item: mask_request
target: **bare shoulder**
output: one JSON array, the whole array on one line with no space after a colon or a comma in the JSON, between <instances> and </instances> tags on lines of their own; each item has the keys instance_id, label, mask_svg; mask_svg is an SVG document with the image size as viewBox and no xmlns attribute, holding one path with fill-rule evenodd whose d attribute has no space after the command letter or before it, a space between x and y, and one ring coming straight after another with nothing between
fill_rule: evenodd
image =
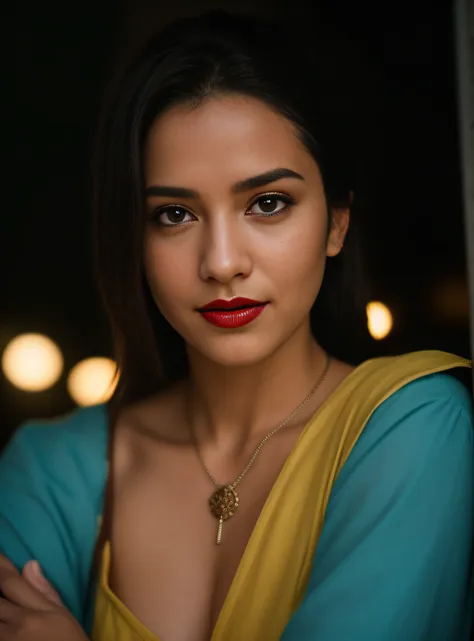
<instances>
[{"instance_id":1,"label":"bare shoulder","mask_svg":"<svg viewBox=\"0 0 474 641\"><path fill-rule=\"evenodd\" d=\"M178 382L155 394L123 408L117 419L114 432L114 441L113 452L114 464L117 471L128 469L135 462L140 460L145 452L149 452L150 448L155 449L161 445L176 445L189 443L189 435L186 425L184 410L184 382Z\"/></svg>"},{"instance_id":2,"label":"bare shoulder","mask_svg":"<svg viewBox=\"0 0 474 641\"><path fill-rule=\"evenodd\" d=\"M178 440L183 437L183 431L178 429L179 425L183 425L184 409L184 381L180 381L156 393L125 408L121 419L122 427L128 426L145 437Z\"/></svg>"}]
</instances>

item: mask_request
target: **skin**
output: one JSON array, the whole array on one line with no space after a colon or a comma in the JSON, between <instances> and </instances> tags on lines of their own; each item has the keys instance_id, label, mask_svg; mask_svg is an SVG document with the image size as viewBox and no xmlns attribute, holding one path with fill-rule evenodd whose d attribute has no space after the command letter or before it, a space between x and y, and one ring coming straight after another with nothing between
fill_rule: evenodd
<instances>
[{"instance_id":1,"label":"skin","mask_svg":"<svg viewBox=\"0 0 474 641\"><path fill-rule=\"evenodd\" d=\"M258 100L243 96L226 96L209 100L195 110L186 105L175 107L156 121L149 132L144 153L146 187L161 186L185 187L197 193L191 198L147 197L147 224L144 242L144 270L154 299L164 316L186 341L191 373L187 395L193 402L193 430L209 463L218 461L224 452L237 457L247 442L269 431L267 426L279 423L306 396L322 370L325 357L310 331L309 312L321 286L327 257L333 257L341 250L349 223L349 210L334 211L329 219L320 172L315 161L298 138L292 124ZM217 298L231 299L238 295L270 303L256 321L238 330L224 330L208 324L195 309ZM290 168L304 179L286 178L235 195L234 184L278 167ZM254 199L270 192L280 192L291 197L296 203L277 216L264 218L261 204ZM278 211L286 204L276 198L265 211ZM161 208L179 204L178 216Z\"/></svg>"},{"instance_id":2,"label":"skin","mask_svg":"<svg viewBox=\"0 0 474 641\"><path fill-rule=\"evenodd\" d=\"M241 501L238 512L225 527L222 545L215 546L216 522L206 505L213 486L199 462L193 443L193 434L203 459L219 482L232 483L242 471L262 437L280 423L301 403L323 371L327 357L310 332L309 311L319 292L327 259L341 251L350 218L347 209L328 213L319 168L288 121L257 100L242 96L212 98L194 110L185 105L173 108L157 120L150 129L144 152L145 186L155 192L147 198L143 269L157 306L186 342L191 376L167 390L125 409L117 422L113 446L113 514L110 532L112 559L108 585L118 597L157 637L174 641L200 641L209 640L248 541L275 480L306 422L353 368L334 359L323 383L295 420L269 440L238 490ZM261 315L244 328L225 330L212 326L195 310L216 298L230 299L239 295L269 303ZM277 168L287 168L301 176L284 178L237 193L234 185ZM156 195L156 186L179 187L196 193L186 197ZM53 625L71 625L69 619L41 619L49 640L55 640ZM35 581L29 570L15 580L25 593ZM263 195L276 191L295 202L289 207L278 197L264 202ZM61 638L75 639L72 627ZM263 216L281 210L280 216Z\"/></svg>"},{"instance_id":3,"label":"skin","mask_svg":"<svg viewBox=\"0 0 474 641\"><path fill-rule=\"evenodd\" d=\"M0 591L3 595L0 599L0 638L4 641L65 641L87 641L87 637L78 623L67 610L64 606L59 596L52 586L44 577L41 572L35 571L34 563L30 561L25 565L21 574L5 556L0 555Z\"/></svg>"},{"instance_id":4,"label":"skin","mask_svg":"<svg viewBox=\"0 0 474 641\"><path fill-rule=\"evenodd\" d=\"M203 460L220 484L232 483L240 474L262 438L291 414L313 387L325 367L326 356L310 332L309 314L322 282L326 260L340 252L349 222L348 210L335 211L329 220L319 169L286 120L255 99L238 96L210 100L194 110L186 106L175 107L156 121L149 132L144 155L146 188L153 191L146 203L147 224L144 240L144 270L157 307L186 341L191 377L124 412L116 427L114 450L114 508L111 528L112 556L109 586L122 602L158 637L175 641L204 641L210 638L249 539L275 481L305 424L353 368L334 359L323 383L294 421L272 437L239 487L239 510L225 526L222 544L215 546L216 521L206 507L213 486L195 454L194 438ZM239 295L270 303L253 323L233 331L216 328L203 319L196 309L217 298L231 299ZM279 167L294 170L304 179L289 177L236 194L236 184ZM264 209L283 212L267 219L256 199L275 190L292 198L296 203L285 212L279 200ZM193 197L157 195L157 186L193 190Z\"/></svg>"}]
</instances>

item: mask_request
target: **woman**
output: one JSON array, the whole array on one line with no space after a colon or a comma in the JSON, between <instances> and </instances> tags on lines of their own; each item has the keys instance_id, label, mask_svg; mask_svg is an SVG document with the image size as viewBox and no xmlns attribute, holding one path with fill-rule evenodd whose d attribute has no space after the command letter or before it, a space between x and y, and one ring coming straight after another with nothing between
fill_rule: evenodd
<instances>
[{"instance_id":1,"label":"woman","mask_svg":"<svg viewBox=\"0 0 474 641\"><path fill-rule=\"evenodd\" d=\"M473 445L471 400L465 388L448 372L471 365L464 359L437 351L366 361L354 368L347 336L356 331L351 289L343 289L344 280L355 275L353 226L349 224L352 197L342 165L345 153L315 66L285 31L252 19L213 13L175 24L157 37L112 94L102 125L96 168L97 263L103 296L110 318L122 377L110 404L79 410L56 421L24 425L13 437L0 463L0 544L3 557L0 573L2 639L23 639L56 638L131 641L263 641L356 641L454 641L468 638L472 609L469 593L473 529ZM41 588L33 574L37 560L48 582Z\"/></svg>"}]
</instances>

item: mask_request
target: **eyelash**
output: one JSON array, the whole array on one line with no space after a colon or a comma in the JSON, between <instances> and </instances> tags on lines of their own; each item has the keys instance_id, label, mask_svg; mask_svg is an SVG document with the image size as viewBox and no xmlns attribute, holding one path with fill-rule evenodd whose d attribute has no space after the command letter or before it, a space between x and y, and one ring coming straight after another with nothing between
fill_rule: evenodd
<instances>
[{"instance_id":1,"label":"eyelash","mask_svg":"<svg viewBox=\"0 0 474 641\"><path fill-rule=\"evenodd\" d=\"M261 214L255 214L253 215L262 218L270 218L278 216L289 211L291 207L295 205L296 201L288 195L280 192L269 192L264 194L260 194L251 201L248 207L248 210L260 201L265 199L272 198L282 201L286 205L281 209L275 213ZM186 208L180 205L166 205L158 208L153 211L151 218L156 225L163 227L175 228L186 224L191 221L171 224L165 224L160 221L160 216L170 209L178 209L192 215Z\"/></svg>"}]
</instances>

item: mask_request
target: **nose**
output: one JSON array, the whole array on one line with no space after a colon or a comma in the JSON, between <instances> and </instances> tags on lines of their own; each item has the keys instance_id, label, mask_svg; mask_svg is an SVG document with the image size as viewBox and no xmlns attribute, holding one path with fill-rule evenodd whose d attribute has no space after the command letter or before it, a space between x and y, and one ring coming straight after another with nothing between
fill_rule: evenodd
<instances>
[{"instance_id":1,"label":"nose","mask_svg":"<svg viewBox=\"0 0 474 641\"><path fill-rule=\"evenodd\" d=\"M209 222L203 230L202 249L200 264L200 275L203 280L211 279L227 285L236 277L246 277L251 273L252 267L249 251L248 242L242 229L239 229L238 222L230 217L220 216Z\"/></svg>"}]
</instances>

